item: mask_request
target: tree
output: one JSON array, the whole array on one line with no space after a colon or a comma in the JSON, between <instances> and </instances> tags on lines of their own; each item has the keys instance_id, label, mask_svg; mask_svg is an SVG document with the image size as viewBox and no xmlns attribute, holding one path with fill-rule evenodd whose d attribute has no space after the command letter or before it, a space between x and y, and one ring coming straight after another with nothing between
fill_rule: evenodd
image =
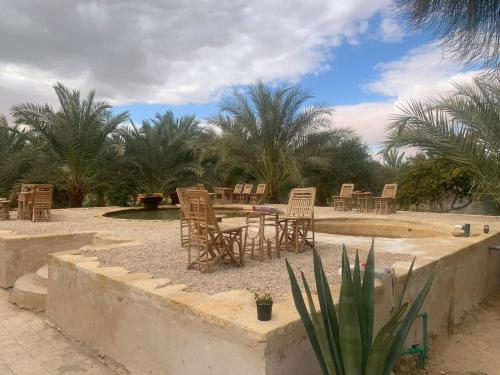
<instances>
[{"instance_id":1,"label":"tree","mask_svg":"<svg viewBox=\"0 0 500 375\"><path fill-rule=\"evenodd\" d=\"M326 152L330 131L328 127L331 113L328 108L321 106L303 107L311 97L297 86L273 88L259 81L243 91L236 90L220 103L220 113L210 119L210 123L221 129L223 134L217 139L217 149L221 156L221 162L229 171L240 168L259 182L267 184L271 202L277 202L284 191L290 184L301 184L303 180L303 170L310 167L327 169L330 163Z\"/></svg>"},{"instance_id":2,"label":"tree","mask_svg":"<svg viewBox=\"0 0 500 375\"><path fill-rule=\"evenodd\" d=\"M127 113L122 113L116 116L112 115L110 106L107 102L95 100L95 92L91 91L86 98L81 99L79 91L69 89L58 82L54 87L60 106L56 111L49 104L41 105L30 103L25 103L13 106L12 111L16 124L23 124L29 126L35 152L39 154L39 163L45 173L47 180L65 190L69 196L70 207L81 207L87 193L96 188L96 182L102 170L97 168L99 160L106 148L109 135L114 132L118 125L127 119ZM39 170L35 168L33 173L37 174Z\"/></svg>"},{"instance_id":3,"label":"tree","mask_svg":"<svg viewBox=\"0 0 500 375\"><path fill-rule=\"evenodd\" d=\"M450 53L453 58L467 62L482 62L484 67L498 73L500 50L500 3L496 0L464 0L460 1L454 0L396 0L396 5L400 11L408 20L410 25L415 29L428 29L433 31L435 36L441 43L445 50Z\"/></svg>"},{"instance_id":4,"label":"tree","mask_svg":"<svg viewBox=\"0 0 500 375\"><path fill-rule=\"evenodd\" d=\"M328 147L326 155L330 161L328 168L308 168L303 171L304 176L307 183L317 188L317 200L319 204L325 204L332 195L339 193L340 188L342 183L350 182L355 184L356 189L365 189L373 191L378 191L378 186L376 173L381 167L371 157L368 151L368 147L362 143L360 138L352 134L342 134L338 135L332 134L327 145Z\"/></svg>"},{"instance_id":5,"label":"tree","mask_svg":"<svg viewBox=\"0 0 500 375\"><path fill-rule=\"evenodd\" d=\"M167 194L174 192L176 187L186 183L192 182L198 178L202 172L199 162L195 154L197 141L204 133L203 129L199 127L199 123L194 116L184 116L176 119L170 110L163 114L157 114L154 119L144 121L140 127L133 124L129 127L122 129L122 135L125 140L125 149L124 156L130 165L130 172L134 177L141 192L146 193L152 193L161 192Z\"/></svg>"},{"instance_id":6,"label":"tree","mask_svg":"<svg viewBox=\"0 0 500 375\"><path fill-rule=\"evenodd\" d=\"M405 152L402 152L402 153L395 149L384 149L379 153L382 158L382 161L385 166L392 168L401 168L404 164Z\"/></svg>"},{"instance_id":7,"label":"tree","mask_svg":"<svg viewBox=\"0 0 500 375\"><path fill-rule=\"evenodd\" d=\"M401 107L402 113L395 116L393 122L388 126L389 135L386 141L386 149L410 146L414 146L424 151L429 155L441 157L471 174L476 183L476 194L482 197L488 198L500 205L500 87L498 79L490 82L476 78L472 83L455 83L456 92L450 95L435 99L428 102L418 102L412 101Z\"/></svg>"},{"instance_id":8,"label":"tree","mask_svg":"<svg viewBox=\"0 0 500 375\"><path fill-rule=\"evenodd\" d=\"M0 116L0 197L5 196L10 194L14 185L19 182L22 178L30 169L32 160L30 146L25 136L25 131L16 125L12 126L8 124L7 120L4 116Z\"/></svg>"},{"instance_id":9,"label":"tree","mask_svg":"<svg viewBox=\"0 0 500 375\"><path fill-rule=\"evenodd\" d=\"M444 159L440 158L427 158L423 155L420 155L410 160L410 163L404 171L399 182L398 195L398 202L405 210L414 205L418 211L422 205L428 205L432 209L436 209L439 211L447 211L460 209L469 205L472 201L472 197L471 193L473 186L473 182L470 175L466 171L459 167L454 166Z\"/></svg>"}]
</instances>

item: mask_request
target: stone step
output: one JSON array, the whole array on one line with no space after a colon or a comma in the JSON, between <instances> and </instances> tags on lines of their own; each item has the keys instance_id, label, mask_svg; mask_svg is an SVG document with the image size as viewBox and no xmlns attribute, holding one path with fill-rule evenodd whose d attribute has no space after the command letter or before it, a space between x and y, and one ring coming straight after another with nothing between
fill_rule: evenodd
<instances>
[{"instance_id":1,"label":"stone step","mask_svg":"<svg viewBox=\"0 0 500 375\"><path fill-rule=\"evenodd\" d=\"M48 265L45 265L36 271L36 274L38 278L37 282L39 282L41 286L46 287L47 287L48 283Z\"/></svg>"},{"instance_id":2,"label":"stone step","mask_svg":"<svg viewBox=\"0 0 500 375\"><path fill-rule=\"evenodd\" d=\"M44 311L46 308L46 298L47 294L46 279L44 279L44 271L39 270L41 275L41 276L38 275L38 271L35 273L28 273L17 279L14 285L11 296L11 301L22 308L38 311Z\"/></svg>"}]
</instances>

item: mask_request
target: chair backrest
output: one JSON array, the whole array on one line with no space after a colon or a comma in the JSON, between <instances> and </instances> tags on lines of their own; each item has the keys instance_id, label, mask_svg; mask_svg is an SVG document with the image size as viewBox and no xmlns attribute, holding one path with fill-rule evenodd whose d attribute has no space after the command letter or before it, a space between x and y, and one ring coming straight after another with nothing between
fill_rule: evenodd
<instances>
[{"instance_id":1,"label":"chair backrest","mask_svg":"<svg viewBox=\"0 0 500 375\"><path fill-rule=\"evenodd\" d=\"M398 184L385 184L381 197L384 198L395 198L396 196L396 195Z\"/></svg>"},{"instance_id":2,"label":"chair backrest","mask_svg":"<svg viewBox=\"0 0 500 375\"><path fill-rule=\"evenodd\" d=\"M252 184L245 184L242 192L244 194L251 194L251 193L253 186Z\"/></svg>"},{"instance_id":3,"label":"chair backrest","mask_svg":"<svg viewBox=\"0 0 500 375\"><path fill-rule=\"evenodd\" d=\"M241 193L243 189L243 184L236 184L234 188L233 194L241 194Z\"/></svg>"},{"instance_id":4,"label":"chair backrest","mask_svg":"<svg viewBox=\"0 0 500 375\"><path fill-rule=\"evenodd\" d=\"M175 189L178 197L181 210L184 217L188 218L187 205L187 198L186 191L189 189L195 189L192 187L179 187Z\"/></svg>"},{"instance_id":5,"label":"chair backrest","mask_svg":"<svg viewBox=\"0 0 500 375\"><path fill-rule=\"evenodd\" d=\"M266 188L266 184L258 184L256 190L256 192L255 193L260 195L264 195L265 193Z\"/></svg>"},{"instance_id":6,"label":"chair backrest","mask_svg":"<svg viewBox=\"0 0 500 375\"><path fill-rule=\"evenodd\" d=\"M219 231L218 225L212 205L210 197L206 190L195 190L187 189L185 193L187 204L187 216L192 223L194 229L199 232L214 230Z\"/></svg>"},{"instance_id":7,"label":"chair backrest","mask_svg":"<svg viewBox=\"0 0 500 375\"><path fill-rule=\"evenodd\" d=\"M53 185L47 184L35 184L33 187L33 196L32 201L33 217L33 221L48 220L50 214L50 210L52 205Z\"/></svg>"},{"instance_id":8,"label":"chair backrest","mask_svg":"<svg viewBox=\"0 0 500 375\"><path fill-rule=\"evenodd\" d=\"M352 196L354 188L354 184L352 183L345 183L343 184L342 184L339 196L344 197L348 197Z\"/></svg>"},{"instance_id":9,"label":"chair backrest","mask_svg":"<svg viewBox=\"0 0 500 375\"><path fill-rule=\"evenodd\" d=\"M27 192L32 191L35 185L36 184L23 184L25 183L21 184L21 192Z\"/></svg>"},{"instance_id":10,"label":"chair backrest","mask_svg":"<svg viewBox=\"0 0 500 375\"><path fill-rule=\"evenodd\" d=\"M314 218L314 207L316 192L315 186L310 188L295 188L291 190L289 197L287 209L286 216L293 217L297 217Z\"/></svg>"}]
</instances>

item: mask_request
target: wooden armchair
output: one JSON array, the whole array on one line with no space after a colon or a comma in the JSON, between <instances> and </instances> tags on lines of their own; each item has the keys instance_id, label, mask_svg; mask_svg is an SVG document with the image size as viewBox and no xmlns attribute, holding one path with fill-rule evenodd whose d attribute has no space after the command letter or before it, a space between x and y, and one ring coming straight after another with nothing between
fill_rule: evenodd
<instances>
[{"instance_id":1,"label":"wooden armchair","mask_svg":"<svg viewBox=\"0 0 500 375\"><path fill-rule=\"evenodd\" d=\"M313 249L315 248L314 208L316 193L316 187L309 188L295 188L290 192L287 209L284 216L280 218L279 224L280 228L280 243L284 250L288 252L290 245L296 253L304 251L304 246L307 245Z\"/></svg>"},{"instance_id":2,"label":"wooden armchair","mask_svg":"<svg viewBox=\"0 0 500 375\"><path fill-rule=\"evenodd\" d=\"M346 211L352 208L352 201L354 186L351 182L342 184L340 192L338 196L332 196L334 210L342 210Z\"/></svg>"},{"instance_id":3,"label":"wooden armchair","mask_svg":"<svg viewBox=\"0 0 500 375\"><path fill-rule=\"evenodd\" d=\"M188 268L197 268L202 272L209 272L211 267L218 263L227 264L231 264L237 266L243 266L244 249L243 238L243 231L247 226L227 227L223 227L219 224L214 212L208 192L203 190L186 190L189 237L188 256ZM192 257L192 251L194 247L195 253Z\"/></svg>"},{"instance_id":4,"label":"wooden armchair","mask_svg":"<svg viewBox=\"0 0 500 375\"><path fill-rule=\"evenodd\" d=\"M239 195L238 203L243 204L245 204L249 202L250 201L251 193L253 186L252 184L245 184L242 191Z\"/></svg>"},{"instance_id":5,"label":"wooden armchair","mask_svg":"<svg viewBox=\"0 0 500 375\"><path fill-rule=\"evenodd\" d=\"M395 201L398 184L386 184L380 197L373 197L375 209L375 213L386 214L395 213L396 209Z\"/></svg>"},{"instance_id":6,"label":"wooden armchair","mask_svg":"<svg viewBox=\"0 0 500 375\"><path fill-rule=\"evenodd\" d=\"M0 219L4 219L7 220L10 218L9 213L9 207L10 201L5 198L0 198Z\"/></svg>"},{"instance_id":7,"label":"wooden armchair","mask_svg":"<svg viewBox=\"0 0 500 375\"><path fill-rule=\"evenodd\" d=\"M262 201L265 195L266 189L267 184L258 184L255 192L250 194L250 203L253 204L260 204Z\"/></svg>"},{"instance_id":8,"label":"wooden armchair","mask_svg":"<svg viewBox=\"0 0 500 375\"><path fill-rule=\"evenodd\" d=\"M176 192L179 200L180 208L180 227L181 247L187 246L189 241L189 234L188 225L189 225L187 208L187 198L186 191L189 189L195 189L192 187L177 187Z\"/></svg>"},{"instance_id":9,"label":"wooden armchair","mask_svg":"<svg viewBox=\"0 0 500 375\"><path fill-rule=\"evenodd\" d=\"M24 219L31 220L32 216L32 196L33 192L34 184L21 184L21 191L17 194L18 214L18 219Z\"/></svg>"},{"instance_id":10,"label":"wooden armchair","mask_svg":"<svg viewBox=\"0 0 500 375\"><path fill-rule=\"evenodd\" d=\"M43 221L50 221L50 214L52 203L53 190L53 186L48 184L35 184L33 188L32 209L32 222Z\"/></svg>"},{"instance_id":11,"label":"wooden armchair","mask_svg":"<svg viewBox=\"0 0 500 375\"><path fill-rule=\"evenodd\" d=\"M232 198L233 196L233 203L238 203L243 190L243 184L236 184L234 188Z\"/></svg>"}]
</instances>

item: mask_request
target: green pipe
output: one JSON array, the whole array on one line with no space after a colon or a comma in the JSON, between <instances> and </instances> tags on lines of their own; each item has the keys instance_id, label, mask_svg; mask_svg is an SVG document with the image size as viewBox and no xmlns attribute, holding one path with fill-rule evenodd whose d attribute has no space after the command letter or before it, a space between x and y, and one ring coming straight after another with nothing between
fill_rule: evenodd
<instances>
[{"instance_id":1,"label":"green pipe","mask_svg":"<svg viewBox=\"0 0 500 375\"><path fill-rule=\"evenodd\" d=\"M426 359L428 358L428 314L425 312L418 315L417 314L417 318L422 318L423 340L423 345L421 346L417 344L414 345L410 348L399 354L401 355L407 355L418 354L418 366L423 367Z\"/></svg>"}]
</instances>

